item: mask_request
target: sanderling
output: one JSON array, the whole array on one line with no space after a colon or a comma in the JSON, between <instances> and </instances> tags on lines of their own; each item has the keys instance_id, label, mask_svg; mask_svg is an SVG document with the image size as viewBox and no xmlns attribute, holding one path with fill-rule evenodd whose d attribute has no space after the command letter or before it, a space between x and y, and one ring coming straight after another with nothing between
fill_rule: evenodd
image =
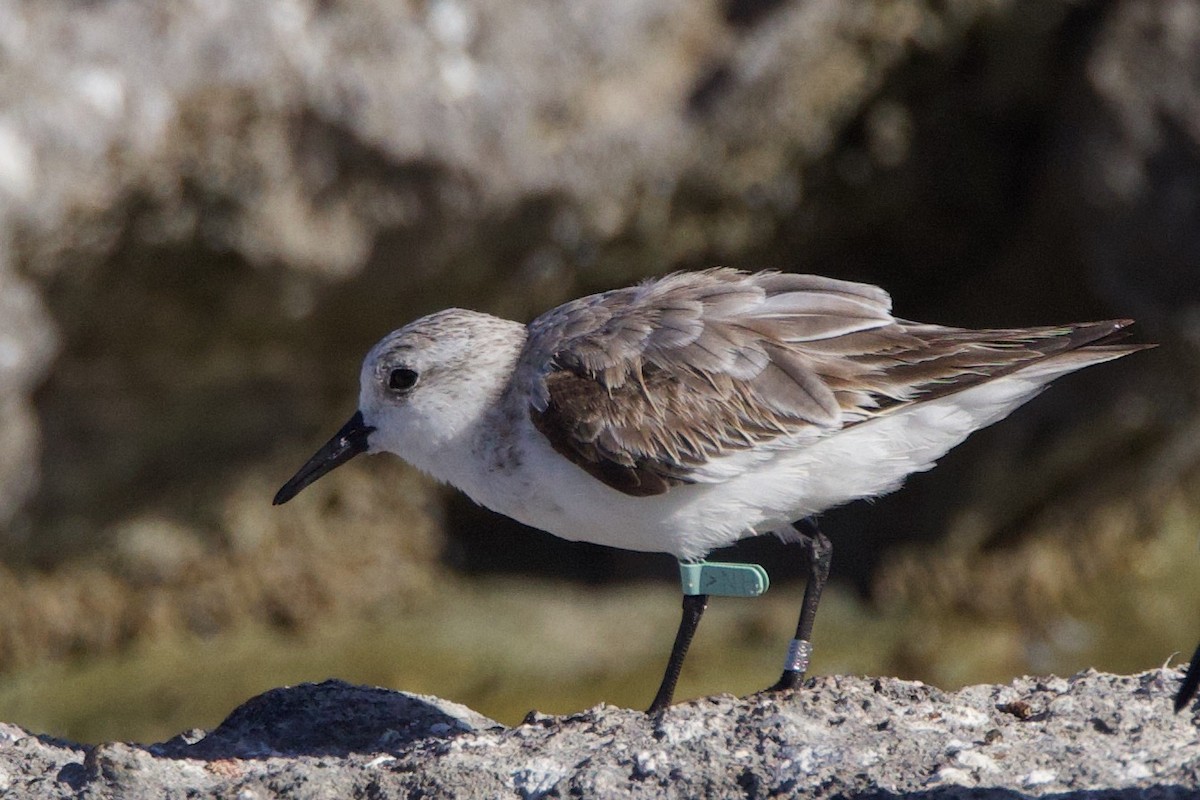
<instances>
[{"instance_id":1,"label":"sanderling","mask_svg":"<svg viewBox=\"0 0 1200 800\"><path fill-rule=\"evenodd\" d=\"M878 287L817 276L718 269L675 274L566 303L525 325L469 310L451 309L423 317L384 337L364 358L358 413L279 490L273 502L284 504L311 482L359 453L391 452L491 509L556 536L634 550L670 553L686 564L743 538L768 533L803 546L808 579L799 622L775 690L796 687L807 666L812 622L829 567L830 545L810 519L827 508L891 492L978 429L998 421L1056 377L1148 346L1103 344L1130 323L1129 319L1020 329L971 330L910 322L892 316L890 296ZM682 620L652 712L669 707L681 665L709 595L685 591Z\"/></svg>"}]
</instances>

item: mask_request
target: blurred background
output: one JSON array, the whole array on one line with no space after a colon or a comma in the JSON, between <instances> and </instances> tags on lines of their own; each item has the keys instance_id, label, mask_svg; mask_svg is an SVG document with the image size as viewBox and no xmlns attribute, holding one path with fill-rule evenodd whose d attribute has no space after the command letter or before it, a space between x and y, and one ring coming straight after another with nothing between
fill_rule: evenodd
<instances>
[{"instance_id":1,"label":"blurred background","mask_svg":"<svg viewBox=\"0 0 1200 800\"><path fill-rule=\"evenodd\" d=\"M980 0L976 1L694 0L289 0L177 3L0 1L0 719L81 740L158 738L220 721L238 702L277 684L334 677L449 697L511 724L530 709L567 713L602 701L645 708L654 694L677 622L679 593L672 559L563 543L480 510L386 456L355 460L278 509L272 493L355 410L359 359L381 335L423 313L457 304L526 320L564 300L673 270L717 265L807 271L885 285L901 317L961 326L1010 326L1134 316L1134 338L1163 346L1068 378L886 499L826 514L836 577L817 621L814 671L892 674L949 687L1031 673L1149 669L1194 646L1200 623L1200 8L1197 0ZM763 540L721 555L768 565L775 585L762 600L715 599L694 646L677 696L752 691L774 682L799 607L798 554Z\"/></svg>"}]
</instances>

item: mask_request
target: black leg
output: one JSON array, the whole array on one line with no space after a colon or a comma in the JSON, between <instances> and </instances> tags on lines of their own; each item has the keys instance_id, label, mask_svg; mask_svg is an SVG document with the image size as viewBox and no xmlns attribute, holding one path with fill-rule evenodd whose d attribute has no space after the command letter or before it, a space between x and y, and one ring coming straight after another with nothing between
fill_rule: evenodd
<instances>
[{"instance_id":1,"label":"black leg","mask_svg":"<svg viewBox=\"0 0 1200 800\"><path fill-rule=\"evenodd\" d=\"M1197 689L1200 688L1200 645L1198 645L1174 701L1174 709L1176 713L1181 711L1197 693Z\"/></svg>"},{"instance_id":2,"label":"black leg","mask_svg":"<svg viewBox=\"0 0 1200 800\"><path fill-rule=\"evenodd\" d=\"M708 602L709 596L704 594L683 596L681 620L662 682L655 698L646 714L658 714L671 705L674 692L686 654Z\"/></svg>"},{"instance_id":3,"label":"black leg","mask_svg":"<svg viewBox=\"0 0 1200 800\"><path fill-rule=\"evenodd\" d=\"M777 691L793 689L801 682L807 669L812 630L821 595L829 574L832 552L832 544L810 518L796 524L795 528L802 538L800 543L804 551L807 562L806 586L800 615L795 635L788 652L785 668L778 682L766 691Z\"/></svg>"}]
</instances>

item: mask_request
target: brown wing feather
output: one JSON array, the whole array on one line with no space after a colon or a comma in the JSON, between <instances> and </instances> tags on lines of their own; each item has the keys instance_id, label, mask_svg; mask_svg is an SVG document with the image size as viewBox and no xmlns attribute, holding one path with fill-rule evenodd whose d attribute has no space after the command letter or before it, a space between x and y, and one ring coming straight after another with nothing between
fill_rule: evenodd
<instances>
[{"instance_id":1,"label":"brown wing feather","mask_svg":"<svg viewBox=\"0 0 1200 800\"><path fill-rule=\"evenodd\" d=\"M786 438L827 434L901 406L951 393L1113 334L1129 322L1119 321L1029 329L971 331L894 320L887 294L876 287L813 276L719 270L679 274L571 302L529 323L530 339L518 370L519 384L532 389L530 419L557 451L614 489L633 496L655 495L697 479L697 469L718 457Z\"/></svg>"}]
</instances>

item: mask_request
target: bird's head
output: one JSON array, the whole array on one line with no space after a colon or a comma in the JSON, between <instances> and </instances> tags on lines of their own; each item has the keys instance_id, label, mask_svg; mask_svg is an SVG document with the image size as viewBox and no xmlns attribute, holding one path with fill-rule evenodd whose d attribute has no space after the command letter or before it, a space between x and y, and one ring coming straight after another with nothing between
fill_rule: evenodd
<instances>
[{"instance_id":1,"label":"bird's head","mask_svg":"<svg viewBox=\"0 0 1200 800\"><path fill-rule=\"evenodd\" d=\"M384 337L368 353L361 368L358 412L275 494L274 505L285 503L311 483L360 453L392 452L427 472L438 474L438 459L462 440L505 389L525 338L525 326L480 313L455 308L421 318Z\"/></svg>"}]
</instances>

